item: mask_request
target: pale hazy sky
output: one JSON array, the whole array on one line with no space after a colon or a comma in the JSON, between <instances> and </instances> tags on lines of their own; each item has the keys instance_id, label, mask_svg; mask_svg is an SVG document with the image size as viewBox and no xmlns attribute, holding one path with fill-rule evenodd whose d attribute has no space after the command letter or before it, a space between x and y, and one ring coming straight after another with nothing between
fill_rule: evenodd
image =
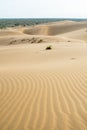
<instances>
[{"instance_id":1,"label":"pale hazy sky","mask_svg":"<svg viewBox=\"0 0 87 130\"><path fill-rule=\"evenodd\" d=\"M73 18L71 17L78 18L76 17L81 18L87 18L87 0L0 0L0 18L40 18L38 17L45 18L56 18L60 17L58 18L64 17Z\"/></svg>"}]
</instances>

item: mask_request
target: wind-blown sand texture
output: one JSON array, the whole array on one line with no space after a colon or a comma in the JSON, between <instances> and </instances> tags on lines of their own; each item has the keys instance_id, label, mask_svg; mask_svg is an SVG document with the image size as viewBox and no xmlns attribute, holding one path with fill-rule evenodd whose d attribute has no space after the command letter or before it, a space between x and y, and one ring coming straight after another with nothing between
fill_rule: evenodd
<instances>
[{"instance_id":1,"label":"wind-blown sand texture","mask_svg":"<svg viewBox=\"0 0 87 130\"><path fill-rule=\"evenodd\" d=\"M87 42L86 44L87 36L87 22L82 22L62 21L60 22L52 23L26 28L19 27L17 28L9 28L4 30L0 30L0 130L87 130ZM44 50L48 45L52 45L52 50Z\"/></svg>"}]
</instances>

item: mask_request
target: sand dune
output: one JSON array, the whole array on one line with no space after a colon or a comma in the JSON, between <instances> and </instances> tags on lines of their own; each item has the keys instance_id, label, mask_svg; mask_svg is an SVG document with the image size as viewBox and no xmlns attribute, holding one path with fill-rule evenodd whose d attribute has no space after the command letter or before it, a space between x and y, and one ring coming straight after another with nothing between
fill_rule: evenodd
<instances>
[{"instance_id":1,"label":"sand dune","mask_svg":"<svg viewBox=\"0 0 87 130\"><path fill-rule=\"evenodd\" d=\"M37 25L40 26L54 26L61 25L60 29L64 27L63 35L60 31L59 36L50 36L39 35L39 31L37 37L34 33L34 36L25 34L24 35L22 31L26 29L24 28L19 30L19 28L15 30L15 35L13 34L4 35L0 35L0 90L0 130L87 130L87 45L85 40L86 36L86 22L80 23L78 27L76 26L77 22L67 21L63 21L63 22L47 24L45 25ZM45 48L50 45L52 46L52 50L45 50ZM75 25L75 30L70 28L71 24ZM55 28L50 28L54 31L49 34L55 32L56 35ZM66 24L66 33L64 33ZM38 41L42 39L42 40L39 44ZM12 29L8 30L12 32ZM10 42L15 41L12 43ZM48 31L47 34L48 35Z\"/></svg>"},{"instance_id":2,"label":"sand dune","mask_svg":"<svg viewBox=\"0 0 87 130\"><path fill-rule=\"evenodd\" d=\"M20 34L21 33L17 31L19 30L9 29L0 29L0 37L3 36L16 35Z\"/></svg>"},{"instance_id":3,"label":"sand dune","mask_svg":"<svg viewBox=\"0 0 87 130\"><path fill-rule=\"evenodd\" d=\"M83 28L85 29L81 29L71 32L65 33L60 36L65 37L76 39L79 39L87 42L87 28Z\"/></svg>"},{"instance_id":4,"label":"sand dune","mask_svg":"<svg viewBox=\"0 0 87 130\"><path fill-rule=\"evenodd\" d=\"M0 79L0 88L3 84L1 99L0 104L1 113L0 114L0 129L2 130L6 129L9 130L19 130L23 129L28 130L26 129L34 130L38 130L38 129L42 130L46 129L47 130L53 129L52 130L56 129L58 130L62 129L63 130L69 129L80 130L86 130L87 128L87 99L86 101L87 96L86 91L87 91L86 86L86 80L87 72L82 72L68 73L44 72L35 73L28 71L30 72L16 73L18 72L11 73L13 72L7 73L3 73Z\"/></svg>"},{"instance_id":5,"label":"sand dune","mask_svg":"<svg viewBox=\"0 0 87 130\"><path fill-rule=\"evenodd\" d=\"M43 43L52 42L50 43L56 42L54 43L63 42L71 41L74 42L79 42L86 41L87 29L86 31L87 26L87 22L78 22L66 21L62 21L60 22L56 22L50 23L34 26L28 28L28 27L9 28L5 29L1 29L0 32L0 45L11 45L30 43Z\"/></svg>"},{"instance_id":6,"label":"sand dune","mask_svg":"<svg viewBox=\"0 0 87 130\"><path fill-rule=\"evenodd\" d=\"M24 31L22 31L26 34L33 35L52 35L50 36L58 35L64 33L73 31L79 29L87 27L87 22L83 23L84 22L73 22L67 21L69 22L59 22L55 24L54 22L52 25L52 23L48 25L47 23L47 25L31 27L30 29L24 29Z\"/></svg>"}]
</instances>

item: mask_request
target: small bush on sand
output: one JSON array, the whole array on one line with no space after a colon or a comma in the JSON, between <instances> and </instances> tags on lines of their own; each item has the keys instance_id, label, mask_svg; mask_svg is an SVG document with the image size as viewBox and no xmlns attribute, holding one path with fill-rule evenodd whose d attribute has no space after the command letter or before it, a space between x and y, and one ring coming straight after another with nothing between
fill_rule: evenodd
<instances>
[{"instance_id":1,"label":"small bush on sand","mask_svg":"<svg viewBox=\"0 0 87 130\"><path fill-rule=\"evenodd\" d=\"M52 46L50 45L46 47L46 50L48 50L52 49Z\"/></svg>"}]
</instances>

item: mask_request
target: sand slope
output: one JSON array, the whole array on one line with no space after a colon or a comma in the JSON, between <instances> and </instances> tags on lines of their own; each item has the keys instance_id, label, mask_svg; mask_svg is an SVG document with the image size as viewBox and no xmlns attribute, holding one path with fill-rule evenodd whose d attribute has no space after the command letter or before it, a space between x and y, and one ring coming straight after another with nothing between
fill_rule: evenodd
<instances>
[{"instance_id":1,"label":"sand slope","mask_svg":"<svg viewBox=\"0 0 87 130\"><path fill-rule=\"evenodd\" d=\"M79 39L87 42L87 28L83 28L85 29L81 29L71 32L66 33L59 35L62 37L66 37L74 39Z\"/></svg>"},{"instance_id":2,"label":"sand slope","mask_svg":"<svg viewBox=\"0 0 87 130\"><path fill-rule=\"evenodd\" d=\"M19 35L0 36L0 94L0 130L87 130L87 45L84 38L80 39L80 37L74 37L75 29L74 31L62 34L60 32L60 36L34 36L37 40L32 43L27 40L34 38L32 36L22 33L22 31L19 31ZM52 45L52 50L45 50L47 45ZM38 39L41 39L45 40L44 42L38 43L37 42ZM14 44L8 44L12 40L16 40ZM81 33L83 29L80 28L78 31ZM69 24L69 21L66 21L65 24ZM75 24L75 22L70 22L70 24ZM64 22L60 22L59 24L64 24ZM25 42L22 40L26 38ZM72 32L72 38L70 36ZM21 43L26 43L24 44L19 44ZM52 23L55 24L57 23Z\"/></svg>"},{"instance_id":3,"label":"sand slope","mask_svg":"<svg viewBox=\"0 0 87 130\"><path fill-rule=\"evenodd\" d=\"M55 130L53 129L60 130L73 130L86 130L87 128L87 96L86 91L87 89L86 84L87 84L86 80L87 72L75 72L71 73L47 72L41 72L37 73L28 71L27 72L19 73L15 72L5 73L1 74L0 83L0 87L2 91L2 93L0 96L1 101L0 102L0 110L1 108L0 117L0 129L3 130L7 129L8 130L19 130L23 129L28 130L26 129L34 130L38 130L38 129L42 130L46 129L47 130Z\"/></svg>"},{"instance_id":4,"label":"sand slope","mask_svg":"<svg viewBox=\"0 0 87 130\"><path fill-rule=\"evenodd\" d=\"M77 22L65 21L67 22L63 22L53 23L39 26L41 25L38 26L35 26L34 28L34 26L28 29L24 29L23 31L25 34L34 35L51 35L52 36L62 34L64 33L73 31L79 29L87 27L87 22Z\"/></svg>"}]
</instances>

